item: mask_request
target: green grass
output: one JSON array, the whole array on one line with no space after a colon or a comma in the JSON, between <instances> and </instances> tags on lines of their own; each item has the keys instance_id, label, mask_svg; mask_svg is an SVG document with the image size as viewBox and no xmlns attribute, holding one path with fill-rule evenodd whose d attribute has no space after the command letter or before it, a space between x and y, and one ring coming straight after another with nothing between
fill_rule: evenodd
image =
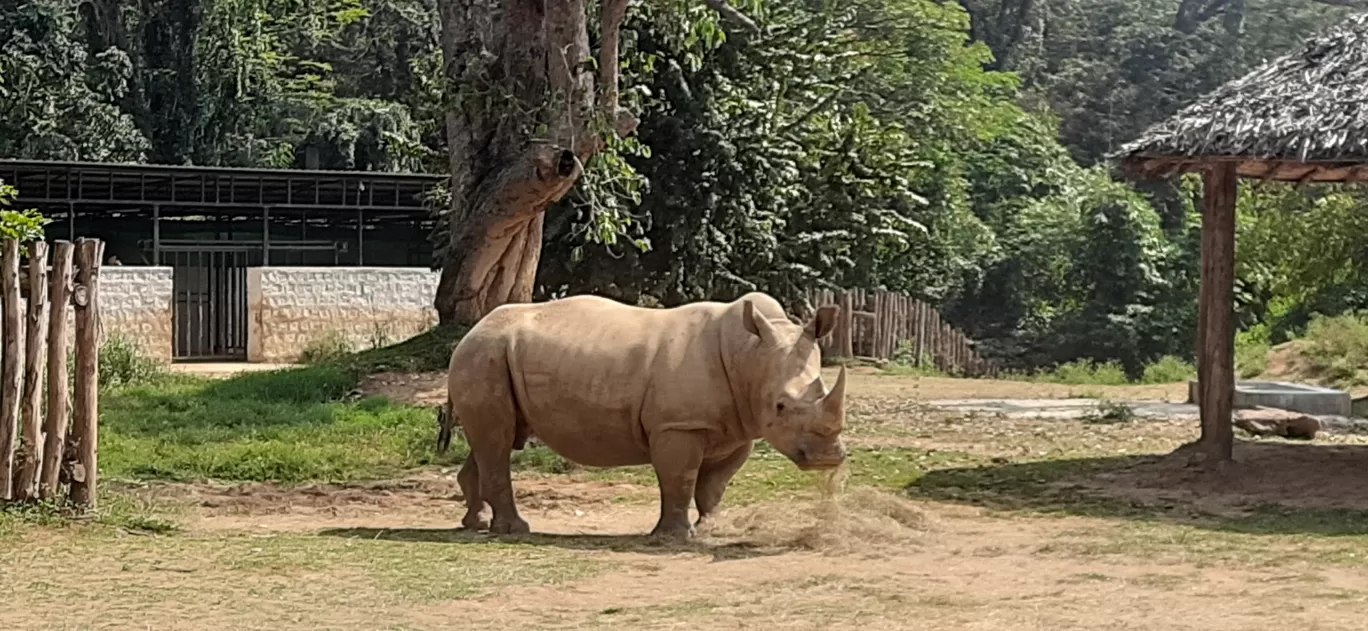
<instances>
[{"instance_id":1,"label":"green grass","mask_svg":"<svg viewBox=\"0 0 1368 631\"><path fill-rule=\"evenodd\" d=\"M447 371L454 346L463 336L468 329L449 327L438 327L393 345L359 352L338 358L334 362L362 374L371 374L388 371L407 372Z\"/></svg>"},{"instance_id":2,"label":"green grass","mask_svg":"<svg viewBox=\"0 0 1368 631\"><path fill-rule=\"evenodd\" d=\"M352 394L363 375L388 370L444 370L459 333L448 329L435 329L395 345L352 354L322 347L312 356L316 363L302 368L248 373L219 380L170 375L139 354L137 348L114 338L103 347L101 371L106 388L101 400L101 468L105 476L126 479L265 481L290 482L386 477L426 464L459 462L469 452L459 441L441 459L435 455L436 418L432 410L388 401L379 397L359 398ZM517 460L525 467L555 471L567 468L554 454L523 454Z\"/></svg>"},{"instance_id":3,"label":"green grass","mask_svg":"<svg viewBox=\"0 0 1368 631\"><path fill-rule=\"evenodd\" d=\"M388 475L434 461L435 417L431 410L396 404L382 398L365 398L345 403L339 400L357 385L357 373L335 366L322 365L288 370L245 374L226 380L175 378L155 384L112 389L102 399L102 472L115 478L185 480L207 478L227 480L265 480L285 482L350 479ZM447 458L458 458L464 454L458 447Z\"/></svg>"}]
</instances>

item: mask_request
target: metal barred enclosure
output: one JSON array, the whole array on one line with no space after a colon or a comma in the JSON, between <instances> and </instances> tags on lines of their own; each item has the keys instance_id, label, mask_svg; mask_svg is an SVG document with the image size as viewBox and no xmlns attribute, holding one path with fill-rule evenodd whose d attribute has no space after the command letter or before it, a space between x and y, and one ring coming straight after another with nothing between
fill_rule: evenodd
<instances>
[{"instance_id":1,"label":"metal barred enclosure","mask_svg":"<svg viewBox=\"0 0 1368 631\"><path fill-rule=\"evenodd\" d=\"M823 342L824 356L847 359L899 360L921 368L933 368L944 373L969 377L993 377L999 374L999 365L979 356L974 349L974 342L961 332L943 321L938 311L931 305L906 295L883 291L852 290L844 291L817 290L808 293L808 300L814 307L834 303L842 308L836 329Z\"/></svg>"}]
</instances>

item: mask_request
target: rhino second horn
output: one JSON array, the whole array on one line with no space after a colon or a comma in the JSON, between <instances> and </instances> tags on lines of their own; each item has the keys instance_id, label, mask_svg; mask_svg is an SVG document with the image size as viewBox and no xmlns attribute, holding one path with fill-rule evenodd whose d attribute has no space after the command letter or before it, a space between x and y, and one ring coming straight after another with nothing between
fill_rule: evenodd
<instances>
[{"instance_id":1,"label":"rhino second horn","mask_svg":"<svg viewBox=\"0 0 1368 631\"><path fill-rule=\"evenodd\" d=\"M840 430L843 424L844 408L844 398L846 382L846 367L842 366L832 390L827 394L823 402L823 410L828 421L835 430Z\"/></svg>"}]
</instances>

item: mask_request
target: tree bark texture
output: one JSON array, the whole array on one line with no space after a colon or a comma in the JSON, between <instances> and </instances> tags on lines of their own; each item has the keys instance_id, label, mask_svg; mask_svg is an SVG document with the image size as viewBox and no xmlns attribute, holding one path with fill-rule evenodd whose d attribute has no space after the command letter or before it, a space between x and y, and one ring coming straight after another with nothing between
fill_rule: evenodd
<instances>
[{"instance_id":1,"label":"tree bark texture","mask_svg":"<svg viewBox=\"0 0 1368 631\"><path fill-rule=\"evenodd\" d=\"M1219 163L1204 174L1204 192L1202 224L1201 279L1199 302L1199 338L1198 359L1201 430L1200 444L1205 456L1205 464L1215 467L1233 458L1233 433L1232 416L1234 389L1234 326L1233 309L1234 291L1235 209L1237 189L1236 167L1234 163Z\"/></svg>"},{"instance_id":2,"label":"tree bark texture","mask_svg":"<svg viewBox=\"0 0 1368 631\"><path fill-rule=\"evenodd\" d=\"M544 211L570 191L583 172L583 165L606 146L608 133L623 137L635 131L639 119L618 106L620 28L630 0L599 0L600 47L598 60L593 59L588 32L588 0L439 0L448 99L446 117L450 173L449 237L435 304L441 325L472 325L499 304L531 301L542 244ZM756 24L724 0L701 0L733 24L758 33Z\"/></svg>"},{"instance_id":3,"label":"tree bark texture","mask_svg":"<svg viewBox=\"0 0 1368 631\"><path fill-rule=\"evenodd\" d=\"M595 106L594 66L589 45L585 0L445 0L442 4L442 42L451 97L446 117L451 177L450 237L435 306L442 324L472 324L503 303L531 301L540 254L544 211L568 192L582 173L583 163L603 145L590 128Z\"/></svg>"}]
</instances>

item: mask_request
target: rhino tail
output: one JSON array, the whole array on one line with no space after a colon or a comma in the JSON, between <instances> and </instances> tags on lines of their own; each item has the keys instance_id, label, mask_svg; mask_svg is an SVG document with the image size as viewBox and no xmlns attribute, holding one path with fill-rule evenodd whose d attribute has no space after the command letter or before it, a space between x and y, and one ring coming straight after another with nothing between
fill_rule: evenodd
<instances>
[{"instance_id":1,"label":"rhino tail","mask_svg":"<svg viewBox=\"0 0 1368 631\"><path fill-rule=\"evenodd\" d=\"M437 441L437 453L444 454L449 448L455 426L459 420L455 417L450 397L438 408L437 415L439 430Z\"/></svg>"}]
</instances>

